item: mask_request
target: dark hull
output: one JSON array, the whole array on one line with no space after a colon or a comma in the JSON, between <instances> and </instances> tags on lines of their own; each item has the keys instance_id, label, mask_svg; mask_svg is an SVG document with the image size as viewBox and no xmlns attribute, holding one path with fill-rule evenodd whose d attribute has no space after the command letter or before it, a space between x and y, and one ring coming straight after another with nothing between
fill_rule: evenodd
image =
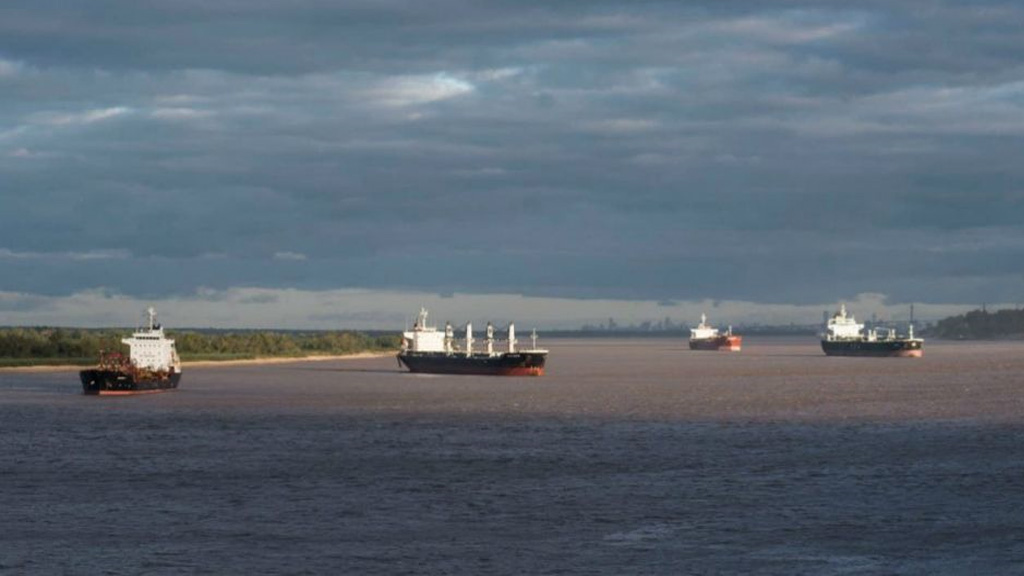
<instances>
[{"instance_id":1,"label":"dark hull","mask_svg":"<svg viewBox=\"0 0 1024 576\"><path fill-rule=\"evenodd\" d=\"M526 376L543 376L547 352L518 352L491 356L481 354L468 357L464 355L437 353L399 353L398 361L412 372L421 373Z\"/></svg>"},{"instance_id":2,"label":"dark hull","mask_svg":"<svg viewBox=\"0 0 1024 576\"><path fill-rule=\"evenodd\" d=\"M894 339L896 340L873 341L861 340L821 341L822 348L826 355L831 356L880 357L923 357L923 341L918 339Z\"/></svg>"},{"instance_id":3,"label":"dark hull","mask_svg":"<svg viewBox=\"0 0 1024 576\"><path fill-rule=\"evenodd\" d=\"M690 338L688 347L692 350L717 351L741 351L742 337L735 335L730 336L726 335L722 335L717 337L711 338L696 339Z\"/></svg>"},{"instance_id":4,"label":"dark hull","mask_svg":"<svg viewBox=\"0 0 1024 576\"><path fill-rule=\"evenodd\" d=\"M83 393L89 395L127 395L153 393L177 389L181 376L181 372L171 373L159 377L147 378L138 377L126 372L112 370L90 369L80 371L80 377L83 388Z\"/></svg>"}]
</instances>

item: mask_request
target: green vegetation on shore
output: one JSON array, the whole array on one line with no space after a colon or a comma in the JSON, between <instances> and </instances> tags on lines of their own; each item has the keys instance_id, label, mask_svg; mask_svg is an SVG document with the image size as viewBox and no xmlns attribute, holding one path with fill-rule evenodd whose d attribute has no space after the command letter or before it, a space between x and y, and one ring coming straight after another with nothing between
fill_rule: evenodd
<instances>
[{"instance_id":1,"label":"green vegetation on shore","mask_svg":"<svg viewBox=\"0 0 1024 576\"><path fill-rule=\"evenodd\" d=\"M961 315L949 317L937 322L935 326L930 330L930 334L940 338L959 339L1024 339L1024 310L1014 310L1006 309L992 312L983 309L972 311Z\"/></svg>"},{"instance_id":2,"label":"green vegetation on shore","mask_svg":"<svg viewBox=\"0 0 1024 576\"><path fill-rule=\"evenodd\" d=\"M168 336L176 340L176 347L183 361L250 359L260 357L297 357L397 350L401 338L396 334L382 334L376 335L347 331L290 332L265 331L209 332L181 330L168 332ZM69 365L87 365L95 363L101 351L127 349L120 342L121 338L130 336L130 330L112 329L45 328L20 328L0 328L0 366Z\"/></svg>"}]
</instances>

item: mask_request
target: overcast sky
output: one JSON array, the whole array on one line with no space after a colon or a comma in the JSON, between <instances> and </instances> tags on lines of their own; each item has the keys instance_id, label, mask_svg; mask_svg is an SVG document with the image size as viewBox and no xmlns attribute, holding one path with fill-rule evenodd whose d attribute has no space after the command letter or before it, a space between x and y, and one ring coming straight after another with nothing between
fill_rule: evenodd
<instances>
[{"instance_id":1,"label":"overcast sky","mask_svg":"<svg viewBox=\"0 0 1024 576\"><path fill-rule=\"evenodd\" d=\"M843 301L863 303L862 316L905 309L912 301L935 313L1024 300L1024 9L1018 2L762 2L277 0L5 0L0 18L0 324L102 325L132 323L147 301L160 304L168 325L391 327L429 302L451 315L517 317L545 328L616 316L627 322L669 316L682 321L711 305L730 323L758 313L765 319L816 322L823 308Z\"/></svg>"}]
</instances>

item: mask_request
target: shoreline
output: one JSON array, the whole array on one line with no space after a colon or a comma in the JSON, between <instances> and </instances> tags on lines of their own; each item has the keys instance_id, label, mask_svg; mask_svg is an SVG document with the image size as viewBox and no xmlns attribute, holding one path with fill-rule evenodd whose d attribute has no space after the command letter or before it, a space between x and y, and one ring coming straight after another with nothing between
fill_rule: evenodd
<instances>
[{"instance_id":1,"label":"shoreline","mask_svg":"<svg viewBox=\"0 0 1024 576\"><path fill-rule=\"evenodd\" d=\"M195 368L224 367L248 365L267 365L291 363L335 361L385 357L397 353L393 352L363 352L339 355L320 355L293 357L261 357L249 359L209 360L186 361L182 363L182 368ZM24 366L0 367L0 374L7 373L62 372L73 372L92 367L93 363L86 365L46 365Z\"/></svg>"}]
</instances>

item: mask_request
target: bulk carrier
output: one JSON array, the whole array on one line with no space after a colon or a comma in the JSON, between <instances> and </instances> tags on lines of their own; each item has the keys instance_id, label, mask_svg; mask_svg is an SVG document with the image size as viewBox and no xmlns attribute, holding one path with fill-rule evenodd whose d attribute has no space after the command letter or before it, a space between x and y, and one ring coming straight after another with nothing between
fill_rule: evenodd
<instances>
[{"instance_id":1,"label":"bulk carrier","mask_svg":"<svg viewBox=\"0 0 1024 576\"><path fill-rule=\"evenodd\" d=\"M472 325L467 323L462 347L457 343L452 325L447 322L443 332L427 325L428 311L422 308L412 330L403 332L402 348L397 357L400 364L415 373L527 376L543 376L548 351L536 347L536 331L532 335L532 349L518 350L514 324L510 324L507 330L506 351L495 351L494 328L491 323L487 324L484 351L474 351Z\"/></svg>"},{"instance_id":2,"label":"bulk carrier","mask_svg":"<svg viewBox=\"0 0 1024 576\"><path fill-rule=\"evenodd\" d=\"M691 333L689 344L690 350L734 351L736 352L741 351L742 341L742 336L733 334L731 325L728 329L725 334L721 334L718 329L713 327L707 323L706 314L702 314L700 324L695 328L690 329Z\"/></svg>"},{"instance_id":3,"label":"bulk carrier","mask_svg":"<svg viewBox=\"0 0 1024 576\"><path fill-rule=\"evenodd\" d=\"M84 395L130 395L161 392L177 388L181 377L181 364L175 348L174 340L166 338L162 326L156 323L156 311L152 308L147 309L148 326L135 331L131 337L120 340L129 347L128 358L117 352L101 353L98 366L93 369L82 370L80 374Z\"/></svg>"},{"instance_id":4,"label":"bulk carrier","mask_svg":"<svg viewBox=\"0 0 1024 576\"><path fill-rule=\"evenodd\" d=\"M856 321L854 316L847 314L844 304L827 322L825 332L822 336L821 345L825 354L831 356L909 357L923 357L923 339L914 337L912 322L907 337L901 337L896 334L894 329L886 329L881 333L876 329L868 330L866 335L861 333L865 325Z\"/></svg>"}]
</instances>

